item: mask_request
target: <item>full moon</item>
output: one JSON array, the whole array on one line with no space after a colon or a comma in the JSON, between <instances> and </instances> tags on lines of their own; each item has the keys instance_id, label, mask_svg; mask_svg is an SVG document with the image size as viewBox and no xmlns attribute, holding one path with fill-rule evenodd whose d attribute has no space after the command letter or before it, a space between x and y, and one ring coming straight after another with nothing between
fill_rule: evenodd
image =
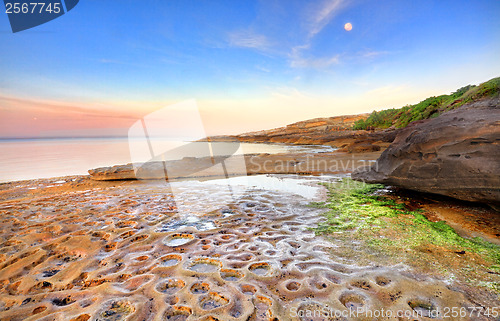
<instances>
[{"instance_id":1,"label":"full moon","mask_svg":"<svg viewBox=\"0 0 500 321\"><path fill-rule=\"evenodd\" d=\"M347 23L344 25L344 29L347 31L351 31L352 29L352 25L351 23Z\"/></svg>"}]
</instances>

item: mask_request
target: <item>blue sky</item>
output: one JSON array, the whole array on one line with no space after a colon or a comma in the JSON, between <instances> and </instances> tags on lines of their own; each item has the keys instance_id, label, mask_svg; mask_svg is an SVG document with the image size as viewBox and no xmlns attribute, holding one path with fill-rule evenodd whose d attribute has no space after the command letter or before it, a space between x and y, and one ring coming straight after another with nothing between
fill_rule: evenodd
<instances>
[{"instance_id":1,"label":"blue sky","mask_svg":"<svg viewBox=\"0 0 500 321\"><path fill-rule=\"evenodd\" d=\"M6 14L0 14L0 35L2 50L0 65L0 137L41 136L56 132L100 133L126 134L125 128L137 118L166 105L192 98L196 99L211 133L218 134L263 129L309 118L366 112L418 102L428 96L446 93L468 84L476 84L500 75L500 1L492 0L463 1L341 0L297 1L225 1L81 0L77 7L62 17L30 30L12 34ZM343 29L348 21L354 26L350 32Z\"/></svg>"}]
</instances>

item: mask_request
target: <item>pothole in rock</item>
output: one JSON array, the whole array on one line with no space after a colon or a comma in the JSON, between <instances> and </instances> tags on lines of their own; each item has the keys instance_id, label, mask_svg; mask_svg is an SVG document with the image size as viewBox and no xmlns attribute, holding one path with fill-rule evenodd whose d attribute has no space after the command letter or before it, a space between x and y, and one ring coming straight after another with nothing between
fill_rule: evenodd
<instances>
[{"instance_id":1,"label":"pothole in rock","mask_svg":"<svg viewBox=\"0 0 500 321\"><path fill-rule=\"evenodd\" d=\"M220 274L222 279L223 279L226 281L237 281L243 277L244 275L241 273L235 270L231 269L221 269Z\"/></svg>"},{"instance_id":2,"label":"pothole in rock","mask_svg":"<svg viewBox=\"0 0 500 321\"><path fill-rule=\"evenodd\" d=\"M42 273L42 277L45 278L51 277L58 273L61 270L59 269L49 269L51 270L47 270Z\"/></svg>"},{"instance_id":3,"label":"pothole in rock","mask_svg":"<svg viewBox=\"0 0 500 321\"><path fill-rule=\"evenodd\" d=\"M190 307L182 306L171 306L165 311L163 320L176 321L183 321L188 320L188 319L192 313L192 309Z\"/></svg>"},{"instance_id":4,"label":"pothole in rock","mask_svg":"<svg viewBox=\"0 0 500 321\"><path fill-rule=\"evenodd\" d=\"M355 310L364 306L365 306L366 302L365 298L358 294L353 292L345 292L339 297L339 301L346 307L351 310Z\"/></svg>"},{"instance_id":5,"label":"pothole in rock","mask_svg":"<svg viewBox=\"0 0 500 321\"><path fill-rule=\"evenodd\" d=\"M181 260L182 262L182 257L179 255L175 254L171 254L165 256L160 259L162 267L163 266L168 267L177 265Z\"/></svg>"},{"instance_id":6,"label":"pothole in rock","mask_svg":"<svg viewBox=\"0 0 500 321\"><path fill-rule=\"evenodd\" d=\"M377 285L381 286L385 286L390 284L391 282L392 281L388 278L383 276L377 276L375 279Z\"/></svg>"},{"instance_id":7,"label":"pothole in rock","mask_svg":"<svg viewBox=\"0 0 500 321\"><path fill-rule=\"evenodd\" d=\"M104 309L98 314L98 320L114 321L125 320L128 316L136 311L136 309L132 303L126 300L116 300L118 301L113 301L106 304Z\"/></svg>"},{"instance_id":8,"label":"pothole in rock","mask_svg":"<svg viewBox=\"0 0 500 321\"><path fill-rule=\"evenodd\" d=\"M198 283L195 283L191 286L190 291L194 294L204 294L210 291L210 286L209 284L204 282L202 283L196 282Z\"/></svg>"},{"instance_id":9,"label":"pothole in rock","mask_svg":"<svg viewBox=\"0 0 500 321\"><path fill-rule=\"evenodd\" d=\"M215 292L210 292L210 293L202 297L199 301L200 307L204 310L212 310L223 306L229 303L229 299L228 299L221 295Z\"/></svg>"},{"instance_id":10,"label":"pothole in rock","mask_svg":"<svg viewBox=\"0 0 500 321\"><path fill-rule=\"evenodd\" d=\"M251 295L255 294L257 290L255 286L247 284L243 284L240 286L242 294Z\"/></svg>"},{"instance_id":11,"label":"pothole in rock","mask_svg":"<svg viewBox=\"0 0 500 321\"><path fill-rule=\"evenodd\" d=\"M213 221L207 220L202 220L195 217L191 219L176 220L162 224L162 226L157 229L157 232L173 232L188 227L193 227L199 231L205 231L212 230L217 228Z\"/></svg>"},{"instance_id":12,"label":"pothole in rock","mask_svg":"<svg viewBox=\"0 0 500 321\"><path fill-rule=\"evenodd\" d=\"M252 319L259 320L272 320L272 311L271 313L272 300L269 298L264 296L258 295L257 295L253 301L255 309L254 310L254 314L252 315Z\"/></svg>"},{"instance_id":13,"label":"pothole in rock","mask_svg":"<svg viewBox=\"0 0 500 321\"><path fill-rule=\"evenodd\" d=\"M181 280L175 279L169 279L157 285L156 288L158 291L170 295L175 293L181 289L185 286L185 282Z\"/></svg>"},{"instance_id":14,"label":"pothole in rock","mask_svg":"<svg viewBox=\"0 0 500 321\"><path fill-rule=\"evenodd\" d=\"M175 234L168 238L165 242L166 246L176 247L188 244L189 243L194 240L194 236L190 234L182 234L178 233L180 234Z\"/></svg>"},{"instance_id":15,"label":"pothole in rock","mask_svg":"<svg viewBox=\"0 0 500 321\"><path fill-rule=\"evenodd\" d=\"M293 282L289 282L286 286L286 288L290 291L298 291L301 285L299 282L291 281Z\"/></svg>"},{"instance_id":16,"label":"pothole in rock","mask_svg":"<svg viewBox=\"0 0 500 321\"><path fill-rule=\"evenodd\" d=\"M270 274L271 270L271 268L269 264L264 262L262 263L255 263L250 265L248 269L253 273L259 276L266 276Z\"/></svg>"},{"instance_id":17,"label":"pothole in rock","mask_svg":"<svg viewBox=\"0 0 500 321\"><path fill-rule=\"evenodd\" d=\"M202 258L194 260L188 268L190 270L200 273L210 273L214 272L218 270L222 267L222 263L219 261L213 259L205 258Z\"/></svg>"}]
</instances>

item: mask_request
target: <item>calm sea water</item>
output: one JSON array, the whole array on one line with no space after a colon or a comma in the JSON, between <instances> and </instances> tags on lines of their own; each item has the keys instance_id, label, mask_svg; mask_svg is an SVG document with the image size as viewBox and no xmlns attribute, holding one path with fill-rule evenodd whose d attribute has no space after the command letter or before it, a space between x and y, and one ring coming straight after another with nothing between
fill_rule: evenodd
<instances>
[{"instance_id":1,"label":"calm sea water","mask_svg":"<svg viewBox=\"0 0 500 321\"><path fill-rule=\"evenodd\" d=\"M7 140L0 140L0 182L4 182L40 178L46 178L73 175L86 175L89 169L127 163L131 163L130 148L139 147L140 142L133 142L129 148L129 140L122 138L111 139L107 138L98 139L87 139ZM237 153L241 154L262 153L272 153L315 151L327 151L330 147L314 146L293 146L278 144L259 144L243 143ZM166 142L161 142L163 147L168 146L176 147L186 143L178 142ZM147 161L148 157L144 155L143 159L134 158L134 161Z\"/></svg>"}]
</instances>

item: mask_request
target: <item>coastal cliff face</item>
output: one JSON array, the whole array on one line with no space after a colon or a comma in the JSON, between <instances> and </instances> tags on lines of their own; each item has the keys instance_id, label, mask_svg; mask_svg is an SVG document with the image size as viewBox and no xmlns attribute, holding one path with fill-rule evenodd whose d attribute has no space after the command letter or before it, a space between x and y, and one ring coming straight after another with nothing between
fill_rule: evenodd
<instances>
[{"instance_id":1,"label":"coastal cliff face","mask_svg":"<svg viewBox=\"0 0 500 321\"><path fill-rule=\"evenodd\" d=\"M385 150L377 161L371 168L357 170L352 175L353 179L370 183L380 183L402 187L408 189L445 195L463 200L486 202L500 205L500 97L473 102L443 114L437 118L414 122L400 132L392 144Z\"/></svg>"},{"instance_id":2,"label":"coastal cliff face","mask_svg":"<svg viewBox=\"0 0 500 321\"><path fill-rule=\"evenodd\" d=\"M237 139L241 142L258 143L280 143L304 145L327 145L338 148L342 151L351 153L360 152L375 152L386 148L395 137L396 130L391 129L374 131L354 130L352 128L357 121L366 119L370 114L362 114L358 115L353 115L324 118L318 118L299 122L275 129L252 132L233 136L219 136L209 137L213 141L225 141L233 139Z\"/></svg>"}]
</instances>

